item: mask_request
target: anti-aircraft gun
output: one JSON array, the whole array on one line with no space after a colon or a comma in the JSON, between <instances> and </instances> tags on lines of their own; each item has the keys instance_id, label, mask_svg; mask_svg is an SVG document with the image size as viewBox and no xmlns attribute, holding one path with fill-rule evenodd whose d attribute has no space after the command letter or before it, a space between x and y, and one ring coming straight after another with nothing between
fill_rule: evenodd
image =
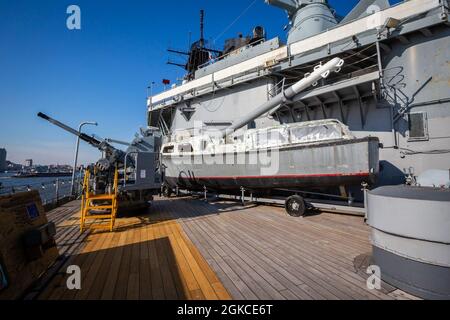
<instances>
[{"instance_id":1,"label":"anti-aircraft gun","mask_svg":"<svg viewBox=\"0 0 450 320\"><path fill-rule=\"evenodd\" d=\"M134 208L146 206L149 202L153 200L153 196L159 193L161 186L161 180L159 154L162 138L159 129L150 127L141 130L140 135L137 134L135 138L131 143L127 143L109 139L102 139L82 133L40 112L37 116L78 137L83 141L102 152L103 157L88 169L90 174L91 181L90 185L92 194L97 195L110 194L115 182L116 172L118 176L117 189L117 198L120 208ZM128 146L126 151L120 150L111 144L120 144Z\"/></svg>"}]
</instances>

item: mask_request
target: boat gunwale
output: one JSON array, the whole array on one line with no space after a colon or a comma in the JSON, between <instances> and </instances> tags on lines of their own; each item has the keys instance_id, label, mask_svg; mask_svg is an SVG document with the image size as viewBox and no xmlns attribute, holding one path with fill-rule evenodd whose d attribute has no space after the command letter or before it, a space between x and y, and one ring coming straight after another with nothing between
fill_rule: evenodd
<instances>
[{"instance_id":1,"label":"boat gunwale","mask_svg":"<svg viewBox=\"0 0 450 320\"><path fill-rule=\"evenodd\" d=\"M201 153L197 152L175 153L161 153L163 158L183 158L191 156L217 156L234 153L235 155L240 154L245 154L266 152L268 153L276 151L280 152L305 149L320 148L345 145L355 144L367 142L367 143L374 142L380 142L379 138L370 136L368 137L352 139L342 139L329 141L317 142L306 144L299 143L291 145L278 146L268 147L250 150L242 151L225 152L215 153Z\"/></svg>"}]
</instances>

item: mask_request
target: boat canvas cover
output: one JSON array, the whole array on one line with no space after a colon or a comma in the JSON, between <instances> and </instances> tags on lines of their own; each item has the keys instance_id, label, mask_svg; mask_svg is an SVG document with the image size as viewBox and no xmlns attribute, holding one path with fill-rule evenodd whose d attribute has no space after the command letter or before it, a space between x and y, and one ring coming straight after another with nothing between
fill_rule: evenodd
<instances>
[{"instance_id":1,"label":"boat canvas cover","mask_svg":"<svg viewBox=\"0 0 450 320\"><path fill-rule=\"evenodd\" d=\"M248 133L247 146L253 146L257 148L263 148L281 146L291 144L305 144L318 143L327 141L346 140L353 139L354 137L346 127L341 122L330 120L321 120L301 124L289 125L257 130L252 132Z\"/></svg>"}]
</instances>

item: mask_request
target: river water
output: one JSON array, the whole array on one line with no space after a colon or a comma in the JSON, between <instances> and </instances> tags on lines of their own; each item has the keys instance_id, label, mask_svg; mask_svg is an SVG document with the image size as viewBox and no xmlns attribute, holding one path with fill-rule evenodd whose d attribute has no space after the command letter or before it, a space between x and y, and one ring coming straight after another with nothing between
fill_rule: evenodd
<instances>
[{"instance_id":1,"label":"river water","mask_svg":"<svg viewBox=\"0 0 450 320\"><path fill-rule=\"evenodd\" d=\"M13 178L14 173L0 173L0 195L23 192L26 192L30 190L38 190L41 196L42 202L45 204L50 203L56 200L56 184L58 181L58 199L70 195L71 187L71 177L51 178Z\"/></svg>"}]
</instances>

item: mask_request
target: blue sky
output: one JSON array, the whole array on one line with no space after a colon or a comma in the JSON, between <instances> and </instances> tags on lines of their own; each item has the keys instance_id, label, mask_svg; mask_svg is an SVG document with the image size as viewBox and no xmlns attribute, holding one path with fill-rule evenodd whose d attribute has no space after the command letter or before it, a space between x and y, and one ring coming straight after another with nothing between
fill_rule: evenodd
<instances>
[{"instance_id":1,"label":"blue sky","mask_svg":"<svg viewBox=\"0 0 450 320\"><path fill-rule=\"evenodd\" d=\"M28 157L41 164L71 163L75 139L36 117L37 112L42 111L74 127L83 121L97 121L100 126L85 129L87 133L94 133L102 137L130 141L139 128L146 125L146 88L151 81L158 83L156 90L162 90L160 83L164 77L173 81L185 74L181 68L165 65L169 56L166 51L168 47L186 49L191 31L193 41L199 37L199 9L206 10L206 38L214 40L255 0L173 0L169 2L146 0L113 1L101 0L48 0L40 1L28 0L0 0L0 147L6 147L9 160L22 164ZM285 13L281 10L266 5L263 0L256 0L251 9L220 38L216 40L216 46L221 47L224 39L235 36L238 32L249 33L255 25L264 25L269 37L286 37L283 28L287 22ZM71 31L66 28L66 8L74 3L81 8L81 30ZM331 5L343 16L359 1L355 0L330 0ZM80 151L80 160L84 163L96 161L99 154L89 146L83 144Z\"/></svg>"}]
</instances>

